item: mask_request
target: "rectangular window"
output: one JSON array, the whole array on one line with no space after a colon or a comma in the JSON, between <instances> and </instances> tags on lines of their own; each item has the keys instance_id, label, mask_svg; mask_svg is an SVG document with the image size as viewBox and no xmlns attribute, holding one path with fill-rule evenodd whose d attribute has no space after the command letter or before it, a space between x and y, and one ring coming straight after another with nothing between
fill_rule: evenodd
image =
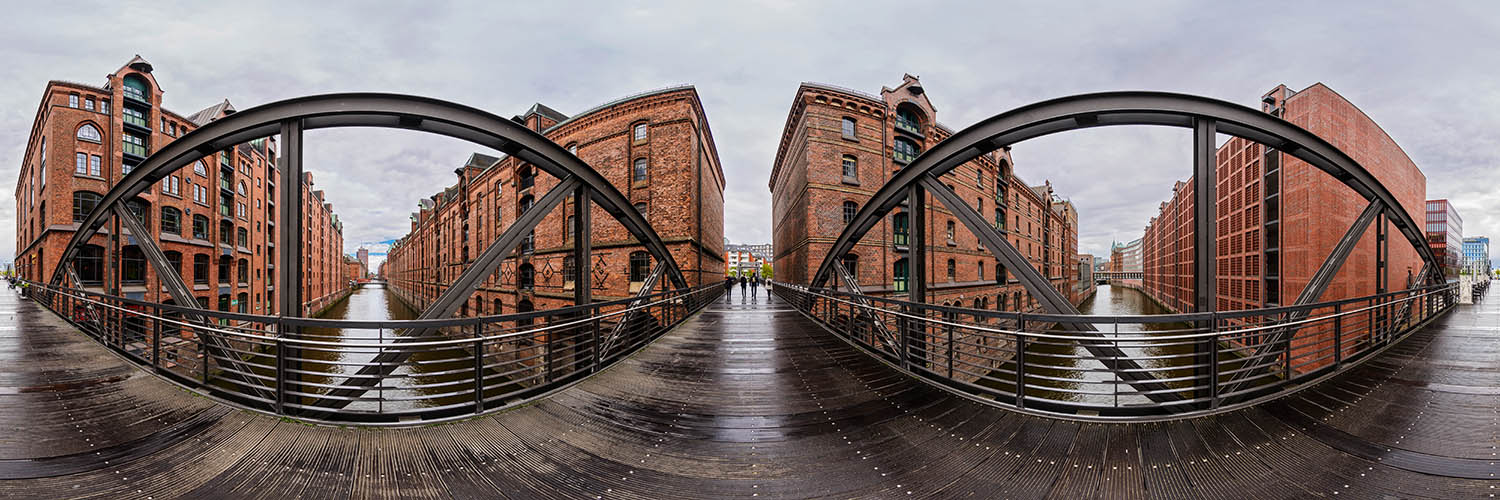
<instances>
[{"instance_id":1,"label":"rectangular window","mask_svg":"<svg viewBox=\"0 0 1500 500\"><path fill-rule=\"evenodd\" d=\"M73 108L77 108L79 104L79 96L76 94L70 94L68 104L69 107Z\"/></svg>"},{"instance_id":2,"label":"rectangular window","mask_svg":"<svg viewBox=\"0 0 1500 500\"><path fill-rule=\"evenodd\" d=\"M122 118L125 123L141 127L142 128L149 128L149 126L145 116L141 111L128 107L122 109Z\"/></svg>"},{"instance_id":3,"label":"rectangular window","mask_svg":"<svg viewBox=\"0 0 1500 500\"><path fill-rule=\"evenodd\" d=\"M854 118L842 118L842 123L841 127L842 131L842 136L847 139L856 139L856 123Z\"/></svg>"},{"instance_id":4,"label":"rectangular window","mask_svg":"<svg viewBox=\"0 0 1500 500\"><path fill-rule=\"evenodd\" d=\"M100 112L108 114L110 111L110 100L100 100Z\"/></svg>"},{"instance_id":5,"label":"rectangular window","mask_svg":"<svg viewBox=\"0 0 1500 500\"><path fill-rule=\"evenodd\" d=\"M91 111L95 110L95 101L93 97L88 97L85 101L85 109Z\"/></svg>"},{"instance_id":6,"label":"rectangular window","mask_svg":"<svg viewBox=\"0 0 1500 500\"><path fill-rule=\"evenodd\" d=\"M146 142L144 138L130 134L123 134L122 139L122 150L125 154L129 154L141 157L148 157L146 146Z\"/></svg>"},{"instance_id":7,"label":"rectangular window","mask_svg":"<svg viewBox=\"0 0 1500 500\"><path fill-rule=\"evenodd\" d=\"M647 138L647 125L643 123L634 126L634 141L640 142L641 141L645 141Z\"/></svg>"},{"instance_id":8,"label":"rectangular window","mask_svg":"<svg viewBox=\"0 0 1500 500\"><path fill-rule=\"evenodd\" d=\"M81 153L76 153L75 168L75 174L84 175L89 171L87 170L88 154L79 152Z\"/></svg>"},{"instance_id":9,"label":"rectangular window","mask_svg":"<svg viewBox=\"0 0 1500 500\"><path fill-rule=\"evenodd\" d=\"M90 157L89 170L89 175L98 177L102 176L101 168L102 158L97 155L93 155Z\"/></svg>"}]
</instances>

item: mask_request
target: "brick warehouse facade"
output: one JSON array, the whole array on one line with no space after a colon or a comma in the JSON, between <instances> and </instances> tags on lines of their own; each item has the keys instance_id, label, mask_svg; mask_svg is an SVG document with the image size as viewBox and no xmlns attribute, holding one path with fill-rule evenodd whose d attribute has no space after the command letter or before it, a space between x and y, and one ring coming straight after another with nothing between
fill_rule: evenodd
<instances>
[{"instance_id":1,"label":"brick warehouse facade","mask_svg":"<svg viewBox=\"0 0 1500 500\"><path fill-rule=\"evenodd\" d=\"M1368 202L1328 174L1300 160L1246 139L1231 138L1217 149L1218 310L1244 310L1292 303L1363 209ZM1347 100L1319 82L1297 93L1282 84L1263 96L1263 110L1305 128L1349 154L1395 195L1408 214L1424 214L1425 175L1378 125ZM1172 310L1191 311L1193 260L1193 182L1176 182L1171 198L1163 203L1145 231L1144 265L1146 272L1146 292ZM1376 230L1369 227L1321 299L1325 301L1369 295L1376 293ZM1390 290L1405 288L1409 273L1419 272L1422 263L1416 251L1388 225L1391 240L1388 281Z\"/></svg>"},{"instance_id":2,"label":"brick warehouse facade","mask_svg":"<svg viewBox=\"0 0 1500 500\"><path fill-rule=\"evenodd\" d=\"M691 285L721 281L724 277L723 199L724 177L706 117L695 88L686 85L646 93L610 102L570 118L539 103L516 119L561 145L595 168L631 201L663 240ZM411 215L411 231L392 246L381 269L392 291L418 311L425 308L534 201L558 183L556 179L513 157L496 158L476 153L455 171L459 182L418 203L419 210ZM462 308L460 315L490 315L573 306L572 220L572 196L546 216L516 256L505 259L498 272L480 286ZM591 214L593 255L586 265L594 284L593 299L605 301L631 297L654 263L648 252L616 221L595 203Z\"/></svg>"},{"instance_id":3,"label":"brick warehouse facade","mask_svg":"<svg viewBox=\"0 0 1500 500\"><path fill-rule=\"evenodd\" d=\"M773 208L774 271L778 280L805 285L839 234L858 209L900 169L927 148L951 136L952 131L936 122L936 112L917 77L906 74L901 85L875 95L828 85L805 82L799 87L788 116L770 180ZM969 161L940 179L995 224L1033 265L1051 279L1054 286L1076 304L1093 294L1093 280L1080 280L1077 263L1077 214L1070 202L1058 198L1048 181L1033 187L1014 174L1009 148ZM950 211L928 197L928 296L926 302L996 310L1034 310L1037 304ZM907 293L909 225L904 209L898 208L882 223L871 229L845 258L846 266L855 274L863 292L875 295L903 296Z\"/></svg>"},{"instance_id":4,"label":"brick warehouse facade","mask_svg":"<svg viewBox=\"0 0 1500 500\"><path fill-rule=\"evenodd\" d=\"M159 147L213 120L235 112L227 100L188 116L163 108L163 92L147 62L138 56L108 77L103 87L56 80L47 83L31 132L17 185L17 268L23 278L47 281L79 222L122 177ZM188 283L202 307L259 314L277 314L275 295L275 236L277 189L286 185L278 175L275 138L264 138L216 152L176 172L131 201L128 206L154 233L161 247ZM112 221L82 249L74 264L86 288L131 298L171 303L152 268L118 221ZM306 191L304 255L307 260L302 288L308 314L325 308L347 293L341 278L342 226L309 175L299 186Z\"/></svg>"},{"instance_id":5,"label":"brick warehouse facade","mask_svg":"<svg viewBox=\"0 0 1500 500\"><path fill-rule=\"evenodd\" d=\"M1217 290L1216 311L1246 310L1293 303L1326 258L1369 202L1319 168L1253 141L1233 137L1217 149ZM1391 191L1409 215L1424 214L1425 175L1376 123L1347 100L1319 82L1297 93L1281 84L1263 96L1263 110L1305 128L1347 153ZM1170 196L1147 226L1143 239L1144 291L1171 311L1185 312L1193 310L1194 228L1193 181L1177 181ZM1319 300L1328 301L1372 295L1377 292L1376 229L1372 223ZM1386 221L1390 241L1387 274L1388 291L1404 289L1423 264L1416 250ZM1297 355L1314 352L1313 340L1294 350ZM1304 370L1320 367L1321 363L1298 368ZM1316 339L1331 341L1331 332Z\"/></svg>"}]
</instances>

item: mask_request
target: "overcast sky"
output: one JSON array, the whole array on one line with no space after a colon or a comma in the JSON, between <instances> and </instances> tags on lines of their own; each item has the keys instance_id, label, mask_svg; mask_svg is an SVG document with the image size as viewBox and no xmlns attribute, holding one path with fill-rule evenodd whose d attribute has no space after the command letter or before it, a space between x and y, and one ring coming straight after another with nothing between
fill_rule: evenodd
<instances>
[{"instance_id":1,"label":"overcast sky","mask_svg":"<svg viewBox=\"0 0 1500 500\"><path fill-rule=\"evenodd\" d=\"M621 96L682 83L695 84L702 97L726 175L726 234L733 242L770 242L768 176L789 104L800 81L819 81L876 93L910 73L921 78L943 124L958 129L1023 104L1076 93L1113 90L1161 90L1198 94L1254 106L1262 93L1283 82L1297 90L1321 80L1361 108L1386 130L1427 175L1427 197L1453 199L1465 221L1465 235L1500 235L1500 22L1500 11L1489 3L1301 2L1098 2L1047 8L1037 1L1008 6L992 2L980 10L919 2L769 2L731 8L708 2L603 2L589 6L536 1L505 9L490 1L469 5L432 2L338 5L157 1L134 7L113 1L68 8L40 1L8 6L0 36L0 179L16 179L26 139L45 83L53 78L97 85L137 53L153 64L168 109L187 114L227 98L240 109L306 94L352 91L411 93L453 101L510 116L538 101L570 115ZM1188 130L1135 127L1072 132L1021 143L1014 148L1017 173L1035 185L1047 179L1080 210L1080 251L1106 255L1110 241L1135 239L1175 180L1190 176ZM356 129L309 132L307 164L345 222L346 250L403 236L415 201L454 182L453 170L476 148L465 143L411 132ZM14 192L8 188L0 205L0 261L10 262L14 251Z\"/></svg>"}]
</instances>

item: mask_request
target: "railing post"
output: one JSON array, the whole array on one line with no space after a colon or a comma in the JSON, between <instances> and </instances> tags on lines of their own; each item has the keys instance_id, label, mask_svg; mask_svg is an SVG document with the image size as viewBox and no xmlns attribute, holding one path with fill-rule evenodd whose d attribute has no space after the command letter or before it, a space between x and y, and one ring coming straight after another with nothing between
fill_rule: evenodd
<instances>
[{"instance_id":1,"label":"railing post","mask_svg":"<svg viewBox=\"0 0 1500 500\"><path fill-rule=\"evenodd\" d=\"M482 338L482 323L476 322L474 329L474 340L473 344L474 354L474 397L475 414L481 413L485 410L484 393L484 346Z\"/></svg>"},{"instance_id":2,"label":"railing post","mask_svg":"<svg viewBox=\"0 0 1500 500\"><path fill-rule=\"evenodd\" d=\"M209 370L210 356L206 347L206 342L204 336L209 332L203 331L197 331L198 349L201 359L201 371L202 381L205 386L209 383ZM212 328L211 326L206 328Z\"/></svg>"},{"instance_id":3,"label":"railing post","mask_svg":"<svg viewBox=\"0 0 1500 500\"><path fill-rule=\"evenodd\" d=\"M163 317L161 305L154 306L155 315L152 344L152 367L159 371L160 365L159 361L160 357L160 350L161 338L163 330L163 324L162 326Z\"/></svg>"},{"instance_id":4,"label":"railing post","mask_svg":"<svg viewBox=\"0 0 1500 500\"><path fill-rule=\"evenodd\" d=\"M949 379L953 379L954 367L954 335L955 327L950 324L946 326L947 339L946 348L947 352L946 356L947 376ZM943 315L944 321L953 321L956 319L950 317L948 312L944 311Z\"/></svg>"},{"instance_id":5,"label":"railing post","mask_svg":"<svg viewBox=\"0 0 1500 500\"><path fill-rule=\"evenodd\" d=\"M1218 407L1220 402L1218 388L1220 368L1219 364L1219 336L1217 332L1217 323L1214 322L1215 333L1210 338L1209 352L1210 358L1208 385L1207 389L1209 398L1209 408L1213 409Z\"/></svg>"},{"instance_id":6,"label":"railing post","mask_svg":"<svg viewBox=\"0 0 1500 500\"><path fill-rule=\"evenodd\" d=\"M1024 334L1024 327L1025 321L1023 316L1018 311L1018 327L1015 336L1015 386L1014 390L1015 394L1016 404L1017 408L1025 408L1025 394L1026 352L1027 346L1026 337Z\"/></svg>"},{"instance_id":7,"label":"railing post","mask_svg":"<svg viewBox=\"0 0 1500 500\"><path fill-rule=\"evenodd\" d=\"M590 369L590 373L596 373L600 368L602 355L601 348L601 322L599 318L602 312L600 306L591 306L590 310L593 317L591 324L591 341L592 361Z\"/></svg>"},{"instance_id":8,"label":"railing post","mask_svg":"<svg viewBox=\"0 0 1500 500\"><path fill-rule=\"evenodd\" d=\"M1341 368L1343 363L1342 330L1342 303L1334 303L1334 332L1335 350L1334 357L1336 370Z\"/></svg>"},{"instance_id":9,"label":"railing post","mask_svg":"<svg viewBox=\"0 0 1500 500\"><path fill-rule=\"evenodd\" d=\"M280 333L275 339L276 353L275 384L275 410L278 415L285 415L284 403L286 398L286 381L285 372L287 360L284 340Z\"/></svg>"}]
</instances>

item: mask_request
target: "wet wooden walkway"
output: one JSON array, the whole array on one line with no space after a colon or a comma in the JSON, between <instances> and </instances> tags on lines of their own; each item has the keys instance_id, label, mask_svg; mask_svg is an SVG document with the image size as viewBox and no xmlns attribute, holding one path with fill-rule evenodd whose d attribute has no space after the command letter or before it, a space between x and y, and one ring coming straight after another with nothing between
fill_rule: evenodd
<instances>
[{"instance_id":1,"label":"wet wooden walkway","mask_svg":"<svg viewBox=\"0 0 1500 500\"><path fill-rule=\"evenodd\" d=\"M346 429L311 426L218 406L136 369L31 303L0 291L0 497L98 498L872 498L1484 498L1496 494L1500 438L1500 295L1458 310L1367 365L1305 392L1264 406L1215 417L1161 424L1088 424L1027 416L977 404L900 375L835 339L762 290L754 300L736 290L627 361L542 402L504 413L453 424L404 429Z\"/></svg>"}]
</instances>

